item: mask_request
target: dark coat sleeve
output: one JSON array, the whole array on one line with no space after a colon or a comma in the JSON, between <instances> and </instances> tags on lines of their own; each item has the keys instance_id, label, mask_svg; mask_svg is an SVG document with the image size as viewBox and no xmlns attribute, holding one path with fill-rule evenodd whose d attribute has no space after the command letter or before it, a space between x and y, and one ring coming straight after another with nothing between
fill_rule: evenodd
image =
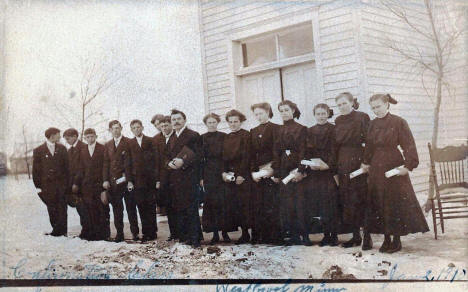
<instances>
[{"instance_id":1,"label":"dark coat sleeve","mask_svg":"<svg viewBox=\"0 0 468 292\"><path fill-rule=\"evenodd\" d=\"M104 147L104 152L103 169L103 180L104 182L107 181L109 182L110 175L109 171L110 165L110 158L108 152L107 144L105 144Z\"/></svg>"},{"instance_id":2,"label":"dark coat sleeve","mask_svg":"<svg viewBox=\"0 0 468 292\"><path fill-rule=\"evenodd\" d=\"M41 170L42 164L41 159L42 159L41 155L40 148L37 148L33 150L33 160L32 171L33 181L36 188L41 188Z\"/></svg>"},{"instance_id":3,"label":"dark coat sleeve","mask_svg":"<svg viewBox=\"0 0 468 292\"><path fill-rule=\"evenodd\" d=\"M159 143L159 139L156 137L154 137L152 142L153 154L154 159L153 163L154 173L154 178L155 182L161 181L160 180L160 169L159 171L160 165L160 158Z\"/></svg>"},{"instance_id":4,"label":"dark coat sleeve","mask_svg":"<svg viewBox=\"0 0 468 292\"><path fill-rule=\"evenodd\" d=\"M246 134L243 139L243 143L244 147L242 147L243 151L242 150L242 155L240 167L240 175L246 180L249 176L250 167L251 151L250 134Z\"/></svg>"},{"instance_id":5,"label":"dark coat sleeve","mask_svg":"<svg viewBox=\"0 0 468 292\"><path fill-rule=\"evenodd\" d=\"M372 140L368 138L369 136L370 131L372 131L372 123L371 123L368 129L368 133L366 136L366 143L364 151L363 159L363 163L367 165L370 165L373 155L375 147L374 146L373 141L370 141Z\"/></svg>"},{"instance_id":6,"label":"dark coat sleeve","mask_svg":"<svg viewBox=\"0 0 468 292\"><path fill-rule=\"evenodd\" d=\"M406 120L400 118L400 122L398 134L398 142L402 149L405 161L404 165L407 169L411 171L418 166L419 160L416 146L414 138Z\"/></svg>"},{"instance_id":7,"label":"dark coat sleeve","mask_svg":"<svg viewBox=\"0 0 468 292\"><path fill-rule=\"evenodd\" d=\"M329 158L327 162L328 165L330 170L333 174L336 174L337 172L337 151L336 134L335 127L333 127L329 130L331 131L330 136L330 149Z\"/></svg>"},{"instance_id":8,"label":"dark coat sleeve","mask_svg":"<svg viewBox=\"0 0 468 292\"><path fill-rule=\"evenodd\" d=\"M280 139L281 133L281 128L280 128L276 131L276 135L274 139L273 154L273 160L272 167L274 172L273 177L278 178L280 177L281 165L281 152L282 152Z\"/></svg>"}]
</instances>

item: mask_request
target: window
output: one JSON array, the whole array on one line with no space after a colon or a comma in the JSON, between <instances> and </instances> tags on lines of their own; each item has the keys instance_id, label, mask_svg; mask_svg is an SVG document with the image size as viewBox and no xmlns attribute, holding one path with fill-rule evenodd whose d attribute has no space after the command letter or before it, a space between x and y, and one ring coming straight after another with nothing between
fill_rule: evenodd
<instances>
[{"instance_id":1,"label":"window","mask_svg":"<svg viewBox=\"0 0 468 292\"><path fill-rule=\"evenodd\" d=\"M242 62L242 67L245 68L277 62L284 61L290 58L304 56L313 53L314 44L313 42L312 25L309 21L307 24L291 27L267 34L260 37L249 39L241 42Z\"/></svg>"}]
</instances>

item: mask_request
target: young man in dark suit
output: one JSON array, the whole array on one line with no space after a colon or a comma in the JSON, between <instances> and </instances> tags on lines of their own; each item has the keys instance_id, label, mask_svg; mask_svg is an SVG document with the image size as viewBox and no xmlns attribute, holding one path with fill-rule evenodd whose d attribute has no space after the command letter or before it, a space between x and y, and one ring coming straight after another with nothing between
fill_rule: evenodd
<instances>
[{"instance_id":1,"label":"young man in dark suit","mask_svg":"<svg viewBox=\"0 0 468 292\"><path fill-rule=\"evenodd\" d=\"M143 135L143 126L141 120L133 120L130 124L131 130L135 137L129 141L129 150L131 161L131 170L128 175L128 181L133 183L134 188L133 193L139 212L142 225L142 242L153 240L157 238L156 207L156 202L155 198L156 192L155 167L154 169L155 161L153 143L150 137Z\"/></svg>"},{"instance_id":2,"label":"young man in dark suit","mask_svg":"<svg viewBox=\"0 0 468 292\"><path fill-rule=\"evenodd\" d=\"M161 114L156 114L152 117L151 122L151 124L156 128L157 132L157 134L153 136L152 140L153 146L154 148L155 146L155 154L157 154L157 146L159 143L159 141L163 136L161 128L162 124L162 120L163 120L165 116ZM167 216L165 208L164 203L161 199L161 195L160 191L157 191L156 194L157 213L162 215L163 216Z\"/></svg>"},{"instance_id":3,"label":"young man in dark suit","mask_svg":"<svg viewBox=\"0 0 468 292\"><path fill-rule=\"evenodd\" d=\"M88 231L84 239L93 240L100 240L107 239L108 235L106 233L104 226L106 224L106 217L104 211L104 205L101 201L100 195L103 190L103 168L105 152L105 149L103 145L96 142L97 135L94 129L89 128L84 131L84 136L87 143L80 151L80 158L79 169L74 179L74 183L73 187L76 189L78 185L82 192L82 200L87 211L87 222L89 222Z\"/></svg>"},{"instance_id":4,"label":"young man in dark suit","mask_svg":"<svg viewBox=\"0 0 468 292\"><path fill-rule=\"evenodd\" d=\"M136 204L133 197L129 194L128 189L133 189L133 184L127 180L127 175L130 171L131 163L128 146L129 139L125 137L121 134L122 127L119 121L114 120L109 123L109 130L112 134L113 138L105 144L106 151L106 155L104 159L103 178L104 182L103 187L110 192L110 203L112 204L114 216L114 223L117 233L115 241L119 242L124 240L123 225L123 199L125 200L125 204L130 224L130 228L134 240L138 240L139 231ZM109 214L109 210L107 206L107 214Z\"/></svg>"},{"instance_id":5,"label":"young man in dark suit","mask_svg":"<svg viewBox=\"0 0 468 292\"><path fill-rule=\"evenodd\" d=\"M57 142L60 140L60 130L56 128L50 128L45 131L46 142L33 150L33 180L35 187L39 190L39 195L46 205L48 212L51 225L53 230L49 234L53 236L67 236L67 209L66 194L69 183L69 171L67 151L65 147Z\"/></svg>"},{"instance_id":6,"label":"young man in dark suit","mask_svg":"<svg viewBox=\"0 0 468 292\"><path fill-rule=\"evenodd\" d=\"M71 128L64 131L63 136L69 146L70 146L67 151L68 155L69 167L69 173L70 177L69 182L67 193L67 203L72 207L76 207L77 212L80 217L80 224L82 228L79 237L83 239L88 236L88 232L89 224L87 221L88 217L82 198L82 193L78 186L73 186L73 180L76 176L78 174L80 162L80 153L82 148L87 146L82 142L78 138L79 134L77 130L73 128Z\"/></svg>"},{"instance_id":7,"label":"young man in dark suit","mask_svg":"<svg viewBox=\"0 0 468 292\"><path fill-rule=\"evenodd\" d=\"M195 248L200 247L200 240L202 237L200 221L198 211L198 201L196 197L196 193L200 177L199 173L200 153L200 135L196 132L186 127L186 117L184 113L178 110L172 110L171 115L171 122L175 132L169 139L168 144L167 153L168 163L165 163L169 169L168 175L169 189L169 195L171 198L171 207L175 213L176 229L176 233L180 241L191 245ZM192 153L185 159L180 156L183 151Z\"/></svg>"}]
</instances>

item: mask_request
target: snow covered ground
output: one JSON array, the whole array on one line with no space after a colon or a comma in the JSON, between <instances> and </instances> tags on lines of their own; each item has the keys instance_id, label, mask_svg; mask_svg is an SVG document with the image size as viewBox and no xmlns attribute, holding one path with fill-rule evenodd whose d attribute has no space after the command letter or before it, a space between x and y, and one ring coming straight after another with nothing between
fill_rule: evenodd
<instances>
[{"instance_id":1,"label":"snow covered ground","mask_svg":"<svg viewBox=\"0 0 468 292\"><path fill-rule=\"evenodd\" d=\"M427 276L443 280L468 280L468 219L450 220L446 223L446 232L435 241L433 231L422 234L415 234L402 238L403 250L395 254L382 254L377 251L384 237L374 235L374 249L362 252L359 247L344 249L340 247L298 246L285 247L281 246L220 244L218 249L208 250L209 245L204 244L200 250L176 243L165 242L168 234L167 217L158 217L158 240L145 244L114 243L110 242L88 242L75 237L80 233L79 219L75 209L69 208L68 213L69 236L57 238L43 235L51 230L45 206L36 195L32 181L23 176L17 181L12 177L2 177L0 181L0 279L35 279L48 278L61 279L90 278L94 279L117 278L149 279L186 278L204 279L209 278L247 278L318 279L322 278L345 279L422 279ZM312 235L312 241L317 242L321 239L321 235ZM432 229L432 218L429 214L426 219ZM339 237L341 242L350 239L348 235ZM126 222L125 233L129 235L128 222ZM205 241L209 241L211 234L205 234ZM231 238L237 238L240 234L234 234Z\"/></svg>"}]
</instances>

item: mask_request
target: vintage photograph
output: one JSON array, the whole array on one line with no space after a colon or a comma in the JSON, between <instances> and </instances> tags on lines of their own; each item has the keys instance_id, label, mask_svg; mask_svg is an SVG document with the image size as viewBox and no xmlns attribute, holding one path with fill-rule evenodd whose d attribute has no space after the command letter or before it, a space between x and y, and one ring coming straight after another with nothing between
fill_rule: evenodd
<instances>
[{"instance_id":1,"label":"vintage photograph","mask_svg":"<svg viewBox=\"0 0 468 292\"><path fill-rule=\"evenodd\" d=\"M0 0L0 261L0 287L33 291L73 290L256 291L317 291L435 290L466 291L468 287L468 155L467 2L463 0L133 0Z\"/></svg>"}]
</instances>

